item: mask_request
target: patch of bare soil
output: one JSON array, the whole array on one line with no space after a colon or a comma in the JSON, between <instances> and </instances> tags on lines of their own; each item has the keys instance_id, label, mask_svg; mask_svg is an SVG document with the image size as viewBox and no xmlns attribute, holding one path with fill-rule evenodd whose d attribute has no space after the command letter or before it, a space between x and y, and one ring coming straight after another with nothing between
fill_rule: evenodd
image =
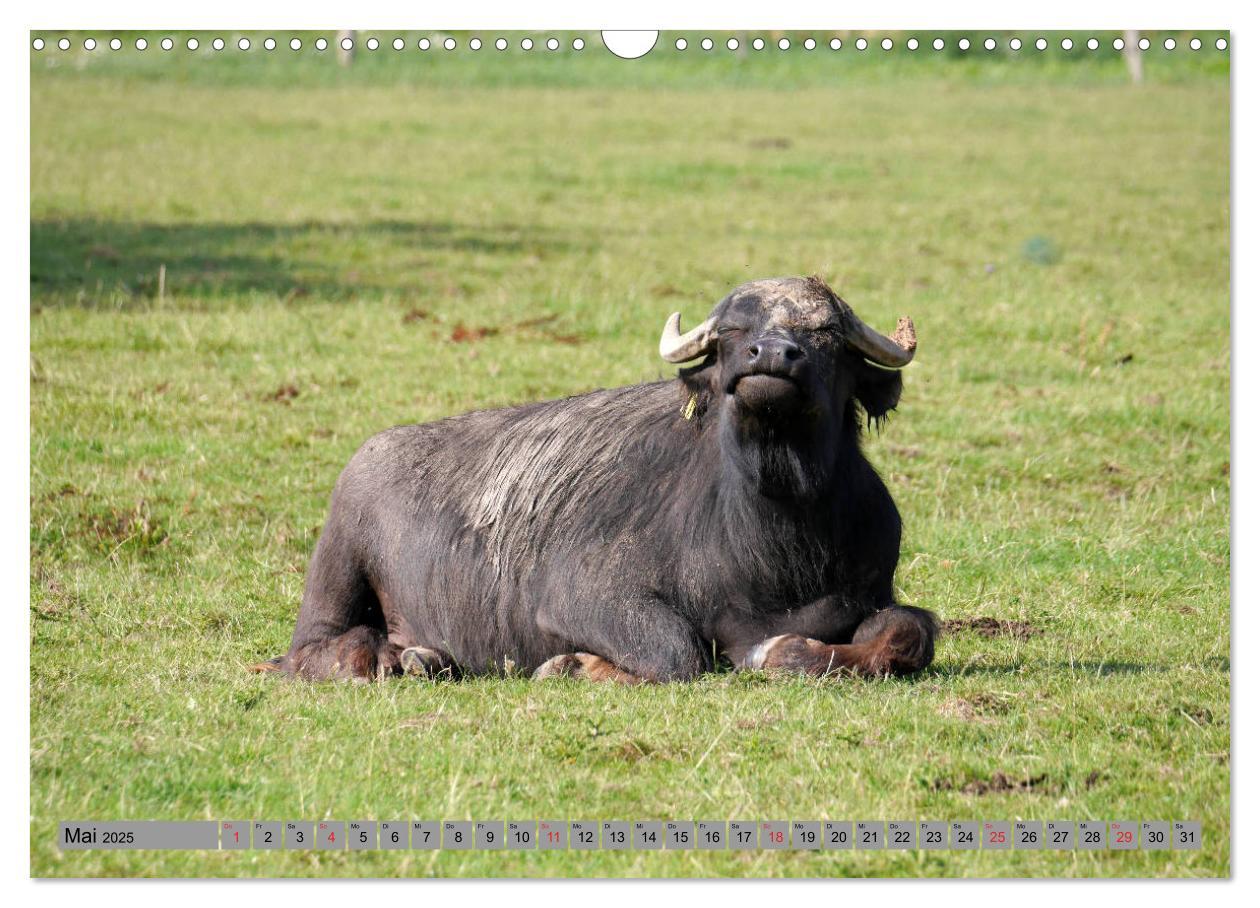
<instances>
[{"instance_id":1,"label":"patch of bare soil","mask_svg":"<svg viewBox=\"0 0 1260 908\"><path fill-rule=\"evenodd\" d=\"M957 791L965 794L980 795L1018 791L1034 791L1047 789L1048 775L1044 773L1034 776L1026 776L1022 778L1009 776L1002 772L997 772L988 778L974 778L958 784L950 779L937 779L933 784L932 789L938 791Z\"/></svg>"},{"instance_id":2,"label":"patch of bare soil","mask_svg":"<svg viewBox=\"0 0 1260 908\"><path fill-rule=\"evenodd\" d=\"M946 633L970 632L989 638L1008 636L1023 640L1042 634L1042 630L1028 623L984 616L975 618L947 620L941 623L941 629Z\"/></svg>"},{"instance_id":3,"label":"patch of bare soil","mask_svg":"<svg viewBox=\"0 0 1260 908\"><path fill-rule=\"evenodd\" d=\"M298 388L292 384L286 384L281 386L274 391L267 395L266 399L278 403L290 404L300 393Z\"/></svg>"}]
</instances>

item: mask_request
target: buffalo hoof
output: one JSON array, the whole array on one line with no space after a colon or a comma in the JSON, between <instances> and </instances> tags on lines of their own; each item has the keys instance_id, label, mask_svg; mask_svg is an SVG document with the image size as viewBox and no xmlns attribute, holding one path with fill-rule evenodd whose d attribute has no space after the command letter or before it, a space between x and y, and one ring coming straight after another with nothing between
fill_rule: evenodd
<instances>
[{"instance_id":1,"label":"buffalo hoof","mask_svg":"<svg viewBox=\"0 0 1260 908\"><path fill-rule=\"evenodd\" d=\"M578 652L554 657L541 665L533 674L533 679L538 680L560 677L578 678L594 682L615 682L625 684L645 684L645 679L622 670L612 663L602 657L582 652Z\"/></svg>"},{"instance_id":2,"label":"buffalo hoof","mask_svg":"<svg viewBox=\"0 0 1260 908\"><path fill-rule=\"evenodd\" d=\"M536 669L532 676L533 680L540 680L558 677L579 677L583 672L584 666L580 657L588 654L571 654L557 655L544 663Z\"/></svg>"},{"instance_id":3,"label":"buffalo hoof","mask_svg":"<svg viewBox=\"0 0 1260 908\"><path fill-rule=\"evenodd\" d=\"M401 669L403 673L409 676L425 678L434 678L443 674L450 675L452 671L449 660L441 653L430 648L419 646L405 648L401 653L399 659Z\"/></svg>"}]
</instances>

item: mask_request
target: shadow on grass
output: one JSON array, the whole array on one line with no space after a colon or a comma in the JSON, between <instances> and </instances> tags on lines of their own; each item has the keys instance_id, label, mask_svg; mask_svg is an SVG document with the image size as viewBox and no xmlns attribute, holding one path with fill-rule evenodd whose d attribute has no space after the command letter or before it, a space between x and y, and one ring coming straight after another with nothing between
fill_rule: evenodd
<instances>
[{"instance_id":1,"label":"shadow on grass","mask_svg":"<svg viewBox=\"0 0 1260 908\"><path fill-rule=\"evenodd\" d=\"M594 248L594 239L575 241L544 228L521 224L471 225L459 223L379 220L361 223L141 223L86 219L49 219L30 222L32 308L69 306L142 307L156 301L194 295L202 299L262 294L293 301L309 297L335 301L382 291L462 296L474 289L461 282L512 271L523 259L545 259Z\"/></svg>"}]
</instances>

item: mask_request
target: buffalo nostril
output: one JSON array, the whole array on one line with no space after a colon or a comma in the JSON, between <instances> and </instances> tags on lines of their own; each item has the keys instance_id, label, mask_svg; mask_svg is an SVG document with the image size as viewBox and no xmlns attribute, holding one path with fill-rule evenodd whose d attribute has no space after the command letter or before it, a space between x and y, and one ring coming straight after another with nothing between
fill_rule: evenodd
<instances>
[{"instance_id":1,"label":"buffalo nostril","mask_svg":"<svg viewBox=\"0 0 1260 908\"><path fill-rule=\"evenodd\" d=\"M756 345L750 345L748 349L748 354L751 359L756 359L760 352L760 347Z\"/></svg>"},{"instance_id":2,"label":"buffalo nostril","mask_svg":"<svg viewBox=\"0 0 1260 908\"><path fill-rule=\"evenodd\" d=\"M785 358L790 361L799 360L803 355L803 351L798 347L790 344L785 347L784 352Z\"/></svg>"}]
</instances>

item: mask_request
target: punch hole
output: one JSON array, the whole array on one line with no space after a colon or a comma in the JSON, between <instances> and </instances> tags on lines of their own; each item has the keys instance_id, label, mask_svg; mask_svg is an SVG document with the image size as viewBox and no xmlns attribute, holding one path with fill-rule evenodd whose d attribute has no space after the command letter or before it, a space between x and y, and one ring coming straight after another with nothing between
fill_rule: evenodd
<instances>
[{"instance_id":1,"label":"punch hole","mask_svg":"<svg viewBox=\"0 0 1260 908\"><path fill-rule=\"evenodd\" d=\"M1218 38L1215 43L1216 48L1221 51L1227 50L1228 45L1228 41L1224 38Z\"/></svg>"},{"instance_id":2,"label":"punch hole","mask_svg":"<svg viewBox=\"0 0 1260 908\"><path fill-rule=\"evenodd\" d=\"M867 49L868 43L865 38L858 38L855 42L855 46L858 51L863 51Z\"/></svg>"},{"instance_id":3,"label":"punch hole","mask_svg":"<svg viewBox=\"0 0 1260 908\"><path fill-rule=\"evenodd\" d=\"M739 42L736 38L732 37L726 42L726 46L728 50L733 51L737 50L739 47Z\"/></svg>"},{"instance_id":4,"label":"punch hole","mask_svg":"<svg viewBox=\"0 0 1260 908\"><path fill-rule=\"evenodd\" d=\"M396 37L392 42L392 46L395 51L401 51L405 48L405 44L404 40L400 37Z\"/></svg>"},{"instance_id":5,"label":"punch hole","mask_svg":"<svg viewBox=\"0 0 1260 908\"><path fill-rule=\"evenodd\" d=\"M574 39L572 43L572 47L575 51L579 51L583 50L585 46L585 41L579 37Z\"/></svg>"},{"instance_id":6,"label":"punch hole","mask_svg":"<svg viewBox=\"0 0 1260 908\"><path fill-rule=\"evenodd\" d=\"M790 48L791 42L785 37L780 39L777 43L778 48L782 51L786 51Z\"/></svg>"},{"instance_id":7,"label":"punch hole","mask_svg":"<svg viewBox=\"0 0 1260 908\"><path fill-rule=\"evenodd\" d=\"M938 52L944 49L944 40L939 37L933 40L932 45L933 49Z\"/></svg>"},{"instance_id":8,"label":"punch hole","mask_svg":"<svg viewBox=\"0 0 1260 908\"><path fill-rule=\"evenodd\" d=\"M984 44L985 51L994 51L996 48L996 41L992 37L985 39Z\"/></svg>"},{"instance_id":9,"label":"punch hole","mask_svg":"<svg viewBox=\"0 0 1260 908\"><path fill-rule=\"evenodd\" d=\"M617 57L624 59L636 59L642 57L651 51L656 45L659 35L657 31L602 31L601 37L606 48Z\"/></svg>"},{"instance_id":10,"label":"punch hole","mask_svg":"<svg viewBox=\"0 0 1260 908\"><path fill-rule=\"evenodd\" d=\"M190 51L196 51L199 47L199 43L197 39L193 37L191 37L186 40L186 48Z\"/></svg>"},{"instance_id":11,"label":"punch hole","mask_svg":"<svg viewBox=\"0 0 1260 908\"><path fill-rule=\"evenodd\" d=\"M558 50L559 46L559 42L556 38L552 37L547 40L546 46L549 51L554 51Z\"/></svg>"},{"instance_id":12,"label":"punch hole","mask_svg":"<svg viewBox=\"0 0 1260 908\"><path fill-rule=\"evenodd\" d=\"M96 49L97 44L94 38L88 37L84 42L84 48L89 51Z\"/></svg>"},{"instance_id":13,"label":"punch hole","mask_svg":"<svg viewBox=\"0 0 1260 908\"><path fill-rule=\"evenodd\" d=\"M894 45L892 39L888 38L884 38L881 42L881 46L883 50L887 52L892 50Z\"/></svg>"},{"instance_id":14,"label":"punch hole","mask_svg":"<svg viewBox=\"0 0 1260 908\"><path fill-rule=\"evenodd\" d=\"M682 51L686 50L688 45L686 39L679 37L675 42L675 46L677 50Z\"/></svg>"},{"instance_id":15,"label":"punch hole","mask_svg":"<svg viewBox=\"0 0 1260 908\"><path fill-rule=\"evenodd\" d=\"M758 37L752 41L752 46L754 50L759 51L763 50L765 46L765 42L762 38Z\"/></svg>"},{"instance_id":16,"label":"punch hole","mask_svg":"<svg viewBox=\"0 0 1260 908\"><path fill-rule=\"evenodd\" d=\"M1196 51L1200 50L1202 46L1202 42L1199 38L1195 37L1189 42L1189 46L1191 50Z\"/></svg>"},{"instance_id":17,"label":"punch hole","mask_svg":"<svg viewBox=\"0 0 1260 908\"><path fill-rule=\"evenodd\" d=\"M970 43L969 39L964 37L958 41L958 48L962 51L966 51L970 49Z\"/></svg>"},{"instance_id":18,"label":"punch hole","mask_svg":"<svg viewBox=\"0 0 1260 908\"><path fill-rule=\"evenodd\" d=\"M810 51L814 50L816 46L816 42L814 38L810 37L806 38L803 44L805 50Z\"/></svg>"},{"instance_id":19,"label":"punch hole","mask_svg":"<svg viewBox=\"0 0 1260 908\"><path fill-rule=\"evenodd\" d=\"M508 43L506 39L502 38L498 38L495 42L495 46L498 51L504 51L508 48Z\"/></svg>"},{"instance_id":20,"label":"punch hole","mask_svg":"<svg viewBox=\"0 0 1260 908\"><path fill-rule=\"evenodd\" d=\"M295 37L290 40L289 45L291 50L296 52L302 48L302 43L300 39Z\"/></svg>"},{"instance_id":21,"label":"punch hole","mask_svg":"<svg viewBox=\"0 0 1260 908\"><path fill-rule=\"evenodd\" d=\"M1148 50L1150 46L1150 40L1144 37L1139 40L1137 45L1140 50L1144 51Z\"/></svg>"},{"instance_id":22,"label":"punch hole","mask_svg":"<svg viewBox=\"0 0 1260 908\"><path fill-rule=\"evenodd\" d=\"M1167 51L1173 51L1176 47L1176 40L1170 37L1165 40L1164 45L1164 49Z\"/></svg>"},{"instance_id":23,"label":"punch hole","mask_svg":"<svg viewBox=\"0 0 1260 908\"><path fill-rule=\"evenodd\" d=\"M520 45L522 49L528 51L533 48L533 42L531 38L526 37L521 41Z\"/></svg>"},{"instance_id":24,"label":"punch hole","mask_svg":"<svg viewBox=\"0 0 1260 908\"><path fill-rule=\"evenodd\" d=\"M225 41L221 38L215 38L212 42L212 47L215 51L219 51L223 50L225 46Z\"/></svg>"},{"instance_id":25,"label":"punch hole","mask_svg":"<svg viewBox=\"0 0 1260 908\"><path fill-rule=\"evenodd\" d=\"M1019 51L1022 46L1022 40L1016 37L1014 37L1009 40L1008 45L1012 51Z\"/></svg>"},{"instance_id":26,"label":"punch hole","mask_svg":"<svg viewBox=\"0 0 1260 908\"><path fill-rule=\"evenodd\" d=\"M1035 43L1035 46L1038 51L1043 51L1047 48L1048 44L1045 38L1038 38Z\"/></svg>"},{"instance_id":27,"label":"punch hole","mask_svg":"<svg viewBox=\"0 0 1260 908\"><path fill-rule=\"evenodd\" d=\"M840 50L842 46L842 40L837 37L833 37L829 43L831 50L836 51Z\"/></svg>"},{"instance_id":28,"label":"punch hole","mask_svg":"<svg viewBox=\"0 0 1260 908\"><path fill-rule=\"evenodd\" d=\"M238 50L247 51L251 48L251 43L249 39L245 37L241 37L237 42Z\"/></svg>"},{"instance_id":29,"label":"punch hole","mask_svg":"<svg viewBox=\"0 0 1260 908\"><path fill-rule=\"evenodd\" d=\"M431 45L430 39L426 37L423 37L418 40L417 45L418 49L422 51L426 51L430 49Z\"/></svg>"},{"instance_id":30,"label":"punch hole","mask_svg":"<svg viewBox=\"0 0 1260 908\"><path fill-rule=\"evenodd\" d=\"M379 45L378 39L374 37L370 37L366 42L366 46L369 51L374 51L378 49Z\"/></svg>"},{"instance_id":31,"label":"punch hole","mask_svg":"<svg viewBox=\"0 0 1260 908\"><path fill-rule=\"evenodd\" d=\"M58 48L63 51L69 50L70 46L70 42L68 38L61 38L57 43Z\"/></svg>"},{"instance_id":32,"label":"punch hole","mask_svg":"<svg viewBox=\"0 0 1260 908\"><path fill-rule=\"evenodd\" d=\"M32 42L32 46L34 50L38 51L42 51L45 47L45 43L42 38L36 37Z\"/></svg>"},{"instance_id":33,"label":"punch hole","mask_svg":"<svg viewBox=\"0 0 1260 908\"><path fill-rule=\"evenodd\" d=\"M268 51L272 51L276 48L277 44L274 38L269 37L264 40L263 45L264 49Z\"/></svg>"},{"instance_id":34,"label":"punch hole","mask_svg":"<svg viewBox=\"0 0 1260 908\"><path fill-rule=\"evenodd\" d=\"M353 49L354 43L353 39L344 36L340 42L340 48L345 51L350 51ZM241 40L245 42L245 39Z\"/></svg>"},{"instance_id":35,"label":"punch hole","mask_svg":"<svg viewBox=\"0 0 1260 908\"><path fill-rule=\"evenodd\" d=\"M322 52L326 50L328 46L327 40L321 37L315 41L314 46L316 50Z\"/></svg>"},{"instance_id":36,"label":"punch hole","mask_svg":"<svg viewBox=\"0 0 1260 908\"><path fill-rule=\"evenodd\" d=\"M161 40L161 48L165 51L169 51L173 48L174 44L173 40L168 37Z\"/></svg>"},{"instance_id":37,"label":"punch hole","mask_svg":"<svg viewBox=\"0 0 1260 908\"><path fill-rule=\"evenodd\" d=\"M1060 44L1062 50L1066 51L1070 51L1073 49L1074 45L1073 41L1069 38L1064 37Z\"/></svg>"},{"instance_id":38,"label":"punch hole","mask_svg":"<svg viewBox=\"0 0 1260 908\"><path fill-rule=\"evenodd\" d=\"M907 40L906 45L909 50L913 51L917 50L919 46L919 42L917 38L912 37Z\"/></svg>"},{"instance_id":39,"label":"punch hole","mask_svg":"<svg viewBox=\"0 0 1260 908\"><path fill-rule=\"evenodd\" d=\"M135 46L137 49L142 51L147 49L148 43L145 38L141 37L136 39Z\"/></svg>"},{"instance_id":40,"label":"punch hole","mask_svg":"<svg viewBox=\"0 0 1260 908\"><path fill-rule=\"evenodd\" d=\"M714 45L712 39L705 37L701 42L701 48L706 51L708 51L712 49Z\"/></svg>"},{"instance_id":41,"label":"punch hole","mask_svg":"<svg viewBox=\"0 0 1260 908\"><path fill-rule=\"evenodd\" d=\"M122 49L122 41L118 38L112 38L109 43L110 48L115 51Z\"/></svg>"},{"instance_id":42,"label":"punch hole","mask_svg":"<svg viewBox=\"0 0 1260 908\"><path fill-rule=\"evenodd\" d=\"M474 51L480 50L482 46L482 42L480 38L475 37L470 39L469 44L470 49Z\"/></svg>"},{"instance_id":43,"label":"punch hole","mask_svg":"<svg viewBox=\"0 0 1260 908\"><path fill-rule=\"evenodd\" d=\"M1114 50L1119 51L1123 50L1125 46L1125 41L1121 38L1118 37L1113 40L1112 45Z\"/></svg>"},{"instance_id":44,"label":"punch hole","mask_svg":"<svg viewBox=\"0 0 1260 908\"><path fill-rule=\"evenodd\" d=\"M1088 40L1086 45L1088 49L1092 51L1096 51L1099 47L1099 43L1097 39L1092 37Z\"/></svg>"},{"instance_id":45,"label":"punch hole","mask_svg":"<svg viewBox=\"0 0 1260 908\"><path fill-rule=\"evenodd\" d=\"M444 40L443 45L444 49L448 51L452 51L456 49L457 43L455 39L451 37L449 37Z\"/></svg>"}]
</instances>

